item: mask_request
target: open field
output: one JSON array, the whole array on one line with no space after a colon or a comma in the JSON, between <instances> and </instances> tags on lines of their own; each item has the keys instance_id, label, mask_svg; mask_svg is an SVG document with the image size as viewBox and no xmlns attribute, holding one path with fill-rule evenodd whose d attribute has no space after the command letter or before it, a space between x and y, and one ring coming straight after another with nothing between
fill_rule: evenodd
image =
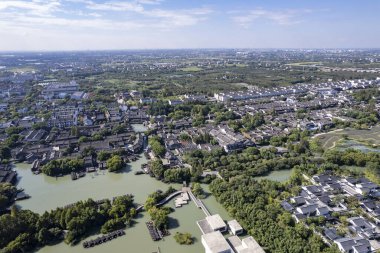
<instances>
[{"instance_id":1,"label":"open field","mask_svg":"<svg viewBox=\"0 0 380 253\"><path fill-rule=\"evenodd\" d=\"M323 63L321 62L300 62L296 63L290 63L285 65L292 66L312 66L323 65Z\"/></svg>"},{"instance_id":2,"label":"open field","mask_svg":"<svg viewBox=\"0 0 380 253\"><path fill-rule=\"evenodd\" d=\"M227 67L240 67L241 68L248 67L248 64L243 64L240 63L236 64L226 64Z\"/></svg>"},{"instance_id":3,"label":"open field","mask_svg":"<svg viewBox=\"0 0 380 253\"><path fill-rule=\"evenodd\" d=\"M9 69L9 71L11 71L19 73L31 72L36 71L37 68L32 66L24 66L20 67L14 67Z\"/></svg>"},{"instance_id":4,"label":"open field","mask_svg":"<svg viewBox=\"0 0 380 253\"><path fill-rule=\"evenodd\" d=\"M342 141L346 138L362 144L368 146L380 146L380 126L376 126L371 129L367 130L361 130L351 129L351 128L338 131L333 131L325 134L321 134L315 137L321 144L324 149L328 149L336 147L338 143Z\"/></svg>"},{"instance_id":5,"label":"open field","mask_svg":"<svg viewBox=\"0 0 380 253\"><path fill-rule=\"evenodd\" d=\"M203 69L195 66L191 67L188 67L179 69L185 72L197 72L202 70Z\"/></svg>"}]
</instances>

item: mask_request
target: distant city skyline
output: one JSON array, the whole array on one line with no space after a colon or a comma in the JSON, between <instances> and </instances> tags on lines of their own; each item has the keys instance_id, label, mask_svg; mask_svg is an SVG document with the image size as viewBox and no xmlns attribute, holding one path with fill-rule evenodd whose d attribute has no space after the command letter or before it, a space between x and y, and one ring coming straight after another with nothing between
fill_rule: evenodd
<instances>
[{"instance_id":1,"label":"distant city skyline","mask_svg":"<svg viewBox=\"0 0 380 253\"><path fill-rule=\"evenodd\" d=\"M380 1L364 0L360 1L350 0L329 1L325 0L314 1L296 0L236 0L232 1L216 0L130 0L126 1L116 0L0 0L0 51L41 51L155 49L206 48L380 48L379 14Z\"/></svg>"}]
</instances>

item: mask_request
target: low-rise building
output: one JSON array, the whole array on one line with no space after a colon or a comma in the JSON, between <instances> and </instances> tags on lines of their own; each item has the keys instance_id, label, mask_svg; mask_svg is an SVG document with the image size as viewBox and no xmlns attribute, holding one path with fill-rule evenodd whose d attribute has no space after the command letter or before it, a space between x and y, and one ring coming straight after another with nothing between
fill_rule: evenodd
<instances>
[{"instance_id":1,"label":"low-rise building","mask_svg":"<svg viewBox=\"0 0 380 253\"><path fill-rule=\"evenodd\" d=\"M241 225L235 220L232 220L227 222L230 232L234 235L238 235L243 233L243 229Z\"/></svg>"},{"instance_id":2,"label":"low-rise building","mask_svg":"<svg viewBox=\"0 0 380 253\"><path fill-rule=\"evenodd\" d=\"M215 231L210 233L202 235L201 240L203 245L205 249L205 253L233 253L232 249L226 240L223 236L220 231Z\"/></svg>"},{"instance_id":3,"label":"low-rise building","mask_svg":"<svg viewBox=\"0 0 380 253\"><path fill-rule=\"evenodd\" d=\"M334 242L342 253L367 253L371 252L372 249L369 241L361 237L349 238L351 237L344 237L346 238L341 238L334 240Z\"/></svg>"},{"instance_id":4,"label":"low-rise building","mask_svg":"<svg viewBox=\"0 0 380 253\"><path fill-rule=\"evenodd\" d=\"M235 236L232 236L227 239L230 244L233 248L235 253L265 253L265 252L262 248L252 236L247 237L241 240L239 237Z\"/></svg>"},{"instance_id":5,"label":"low-rise building","mask_svg":"<svg viewBox=\"0 0 380 253\"><path fill-rule=\"evenodd\" d=\"M79 87L78 83L75 82L77 81L72 81L68 83L66 82L59 82L45 83L39 84L45 87L44 88L41 94L46 98L57 96L61 94L68 94L70 95L78 91Z\"/></svg>"},{"instance_id":6,"label":"low-rise building","mask_svg":"<svg viewBox=\"0 0 380 253\"><path fill-rule=\"evenodd\" d=\"M173 106L182 104L184 102L181 100L168 100L169 105Z\"/></svg>"},{"instance_id":7,"label":"low-rise building","mask_svg":"<svg viewBox=\"0 0 380 253\"><path fill-rule=\"evenodd\" d=\"M214 231L218 231L225 232L227 230L227 226L226 224L219 214L214 214L216 215L207 216L206 219L208 223L212 229Z\"/></svg>"},{"instance_id":8,"label":"low-rise building","mask_svg":"<svg viewBox=\"0 0 380 253\"><path fill-rule=\"evenodd\" d=\"M375 230L376 226L364 218L362 217L353 217L346 220L350 223L349 229L354 233L360 236L365 238L372 239L375 237Z\"/></svg>"},{"instance_id":9,"label":"low-rise building","mask_svg":"<svg viewBox=\"0 0 380 253\"><path fill-rule=\"evenodd\" d=\"M206 234L215 231L219 231L223 232L227 231L227 226L219 214L215 214L215 215L208 216L204 219L199 221L197 221L197 223L203 234Z\"/></svg>"}]
</instances>

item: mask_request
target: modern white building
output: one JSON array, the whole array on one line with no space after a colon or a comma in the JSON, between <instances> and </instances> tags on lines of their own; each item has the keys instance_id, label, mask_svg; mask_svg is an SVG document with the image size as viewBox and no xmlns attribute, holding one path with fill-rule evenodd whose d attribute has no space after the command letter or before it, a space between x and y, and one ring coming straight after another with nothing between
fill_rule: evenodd
<instances>
[{"instance_id":1,"label":"modern white building","mask_svg":"<svg viewBox=\"0 0 380 253\"><path fill-rule=\"evenodd\" d=\"M208 216L207 215L206 220L210 226L213 231L218 231L225 232L227 230L227 226L226 224L219 214L215 214L215 215Z\"/></svg>"},{"instance_id":2,"label":"modern white building","mask_svg":"<svg viewBox=\"0 0 380 253\"><path fill-rule=\"evenodd\" d=\"M64 83L53 82L51 83L43 83L39 85L44 86L44 88L42 91L42 95L45 97L50 97L57 96L60 94L66 94L70 95L78 91L79 87L78 83L75 82L77 81L70 81L72 82Z\"/></svg>"},{"instance_id":3,"label":"modern white building","mask_svg":"<svg viewBox=\"0 0 380 253\"><path fill-rule=\"evenodd\" d=\"M242 233L243 229L239 223L235 220L228 221L228 226L230 230L233 235L226 239L221 233L227 231L227 226L218 213L214 215L208 216L204 219L196 222L202 232L202 243L205 249L205 253L265 253L265 252L252 236L247 237L241 240L237 235Z\"/></svg>"},{"instance_id":4,"label":"modern white building","mask_svg":"<svg viewBox=\"0 0 380 253\"><path fill-rule=\"evenodd\" d=\"M236 253L266 253L252 236L247 237L241 240L238 236L232 236L227 239L229 243L233 248Z\"/></svg>"},{"instance_id":5,"label":"modern white building","mask_svg":"<svg viewBox=\"0 0 380 253\"><path fill-rule=\"evenodd\" d=\"M173 106L182 104L184 102L181 100L168 100L169 105Z\"/></svg>"},{"instance_id":6,"label":"modern white building","mask_svg":"<svg viewBox=\"0 0 380 253\"><path fill-rule=\"evenodd\" d=\"M235 220L232 220L227 222L230 232L234 235L238 235L243 233L243 229L241 225Z\"/></svg>"},{"instance_id":7,"label":"modern white building","mask_svg":"<svg viewBox=\"0 0 380 253\"><path fill-rule=\"evenodd\" d=\"M202 235L201 240L203 245L205 249L205 253L233 253L232 249L226 240L223 236L220 231L216 231L206 234Z\"/></svg>"},{"instance_id":8,"label":"modern white building","mask_svg":"<svg viewBox=\"0 0 380 253\"><path fill-rule=\"evenodd\" d=\"M205 234L216 231L225 232L227 231L227 226L223 219L221 218L219 214L214 214L216 215L207 216L205 219L197 221L197 223L203 234Z\"/></svg>"}]
</instances>

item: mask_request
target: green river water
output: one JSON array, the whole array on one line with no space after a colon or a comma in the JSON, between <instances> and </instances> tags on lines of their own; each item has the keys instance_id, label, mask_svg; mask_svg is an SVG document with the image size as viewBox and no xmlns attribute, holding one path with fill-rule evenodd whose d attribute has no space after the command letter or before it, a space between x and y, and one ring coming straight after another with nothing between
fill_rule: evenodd
<instances>
[{"instance_id":1,"label":"green river water","mask_svg":"<svg viewBox=\"0 0 380 253\"><path fill-rule=\"evenodd\" d=\"M30 170L31 164L15 164L19 177L18 188L24 188L26 193L32 195L30 199L17 202L19 207L41 213L81 200L91 198L95 200L128 194L133 194L136 203L143 204L149 194L159 189L165 191L170 185L161 182L147 175L134 175L134 171L139 171L142 164L148 162L142 154L140 159L129 164L125 170L120 173L99 172L96 176L93 172L73 182L69 176L56 178L43 175L33 175ZM52 253L85 252L89 253L114 252L150 253L156 251L159 246L161 253L190 253L205 252L201 243L201 233L195 221L205 218L205 214L190 201L188 205L176 209L170 216L170 229L171 235L158 242L153 242L144 223L149 220L149 216L146 212L140 213L133 227L126 229L126 235L101 245L88 249L84 249L81 244L70 246L62 242L56 245L48 246L38 250L39 253ZM204 202L211 214L220 214L225 221L232 219L211 194ZM188 246L178 245L172 236L177 232L190 232L195 238L195 244ZM290 171L271 172L268 176L260 177L284 182L289 176ZM143 131L146 129L141 125L134 126L136 131ZM178 190L182 185L176 184L170 184ZM174 207L174 199L166 205ZM94 235L85 240L92 239L99 235ZM203 185L204 189L208 191L207 185Z\"/></svg>"},{"instance_id":2,"label":"green river water","mask_svg":"<svg viewBox=\"0 0 380 253\"><path fill-rule=\"evenodd\" d=\"M97 175L93 174L88 174L83 178L73 181L67 176L56 178L43 175L33 175L30 170L31 164L16 164L16 168L19 176L18 188L24 188L26 193L32 196L30 198L16 203L23 209L28 209L39 213L67 205L74 202L91 198L95 200L128 194L133 194L135 198L135 203L143 204L149 194L159 189L165 191L170 185L161 182L147 175L134 175L134 172L140 170L141 164L146 163L146 158L142 155L140 159L134 162L130 163L124 171L120 173L115 173L101 172ZM101 245L88 249L84 249L81 244L72 247L62 242L56 245L48 246L38 250L39 253L56 253L79 252L97 253L104 252L123 252L148 253L156 251L158 246L161 253L186 253L205 252L200 241L201 237L201 233L195 221L205 218L205 214L190 201L188 205L186 205L181 208L175 208L174 212L170 214L170 231L172 235L164 238L164 240L153 242L144 223L149 220L149 215L145 212L141 213L133 227L126 229L126 235ZM217 202L212 195L203 201L212 214L219 213L226 221L231 219L222 206ZM172 236L177 232L190 232L195 238L195 244L188 246L178 245ZM180 189L182 185L176 184L170 184L177 189ZM174 199L166 205L174 207ZM87 240L99 236L95 235L85 239ZM145 130L140 126L138 126L141 131ZM203 186L206 190L208 186Z\"/></svg>"}]
</instances>

